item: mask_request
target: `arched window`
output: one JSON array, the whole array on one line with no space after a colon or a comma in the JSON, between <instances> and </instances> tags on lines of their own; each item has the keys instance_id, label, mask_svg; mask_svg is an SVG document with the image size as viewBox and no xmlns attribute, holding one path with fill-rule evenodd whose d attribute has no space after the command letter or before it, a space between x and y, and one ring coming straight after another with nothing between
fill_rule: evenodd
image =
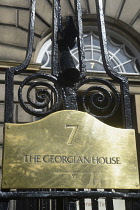
<instances>
[{"instance_id":1,"label":"arched window","mask_svg":"<svg viewBox=\"0 0 140 210\"><path fill-rule=\"evenodd\" d=\"M107 37L108 49L111 62L112 65L114 70L122 74L139 74L138 67L138 62L136 57L128 46L115 38L109 35ZM92 32L84 34L84 38L85 56L86 67L87 71L92 72L105 72L103 66L101 53L99 39L98 35ZM51 46L52 44L50 38L49 40L45 42L40 51L37 58L37 62L38 62L42 63L42 67L45 68L50 68L51 66ZM75 63L77 67L77 69L79 64L78 57L78 50L76 44L75 47L71 50L71 54Z\"/></svg>"}]
</instances>

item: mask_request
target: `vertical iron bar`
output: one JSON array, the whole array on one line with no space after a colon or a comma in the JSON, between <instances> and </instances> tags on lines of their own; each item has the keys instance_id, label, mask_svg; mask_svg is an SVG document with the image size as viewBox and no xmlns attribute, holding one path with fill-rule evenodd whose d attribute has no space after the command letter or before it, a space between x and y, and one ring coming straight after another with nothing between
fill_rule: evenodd
<instances>
[{"instance_id":1,"label":"vertical iron bar","mask_svg":"<svg viewBox=\"0 0 140 210\"><path fill-rule=\"evenodd\" d=\"M75 6L76 14L75 12L76 16L76 22L78 30L78 35L77 37L78 45L79 59L80 73L81 71L80 76L82 78L86 76L86 72L85 59L84 44L83 37L83 31L82 16L82 12L80 0L75 0Z\"/></svg>"},{"instance_id":2,"label":"vertical iron bar","mask_svg":"<svg viewBox=\"0 0 140 210\"><path fill-rule=\"evenodd\" d=\"M133 199L130 200L126 199L125 202L125 206L126 210L139 210L140 208L140 200L134 200L136 199L131 200Z\"/></svg>"},{"instance_id":3,"label":"vertical iron bar","mask_svg":"<svg viewBox=\"0 0 140 210\"><path fill-rule=\"evenodd\" d=\"M113 203L113 199L111 198L106 198L105 200L106 206L106 210L114 210Z\"/></svg>"},{"instance_id":4,"label":"vertical iron bar","mask_svg":"<svg viewBox=\"0 0 140 210\"><path fill-rule=\"evenodd\" d=\"M91 198L91 200L92 210L98 210L98 199L96 198ZM91 190L94 191L98 191L96 190Z\"/></svg>"},{"instance_id":5,"label":"vertical iron bar","mask_svg":"<svg viewBox=\"0 0 140 210\"><path fill-rule=\"evenodd\" d=\"M125 202L125 209L128 210L133 210L133 204L132 206L133 201L131 200L126 199Z\"/></svg>"},{"instance_id":6,"label":"vertical iron bar","mask_svg":"<svg viewBox=\"0 0 140 210\"><path fill-rule=\"evenodd\" d=\"M133 200L133 210L140 210L140 201L138 200Z\"/></svg>"},{"instance_id":7,"label":"vertical iron bar","mask_svg":"<svg viewBox=\"0 0 140 210\"><path fill-rule=\"evenodd\" d=\"M130 95L129 91L128 80L126 76L121 75L114 71L112 66L110 60L107 48L107 44L106 33L104 17L103 8L103 4L102 0L95 0L96 2L96 7L97 13L99 34L101 50L103 63L106 73L113 79L119 82L120 84L122 99L122 103L124 111L124 124L125 128L129 129L132 128L132 119L131 112Z\"/></svg>"},{"instance_id":8,"label":"vertical iron bar","mask_svg":"<svg viewBox=\"0 0 140 210\"><path fill-rule=\"evenodd\" d=\"M56 199L51 199L51 210L56 210ZM56 189L51 189L51 191L56 191Z\"/></svg>"},{"instance_id":9,"label":"vertical iron bar","mask_svg":"<svg viewBox=\"0 0 140 210\"><path fill-rule=\"evenodd\" d=\"M76 210L76 202L74 200L73 202L71 201L69 202L69 206L68 210ZM65 209L64 208L64 210L65 210Z\"/></svg>"},{"instance_id":10,"label":"vertical iron bar","mask_svg":"<svg viewBox=\"0 0 140 210\"><path fill-rule=\"evenodd\" d=\"M68 209L69 203L68 199L66 198L64 198L63 203L63 208L64 210Z\"/></svg>"},{"instance_id":11,"label":"vertical iron bar","mask_svg":"<svg viewBox=\"0 0 140 210\"><path fill-rule=\"evenodd\" d=\"M77 110L78 108L76 97L76 92L74 91L74 87L64 87L63 92L64 104L64 108L67 110Z\"/></svg>"},{"instance_id":12,"label":"vertical iron bar","mask_svg":"<svg viewBox=\"0 0 140 210\"><path fill-rule=\"evenodd\" d=\"M48 199L40 199L40 206L39 210L50 210L50 200ZM47 191L49 191L49 189L44 190ZM42 190L41 189L41 191L42 191ZM37 210L38 210L38 209L37 208Z\"/></svg>"},{"instance_id":13,"label":"vertical iron bar","mask_svg":"<svg viewBox=\"0 0 140 210\"><path fill-rule=\"evenodd\" d=\"M84 199L80 200L79 201L79 210L85 210L85 203Z\"/></svg>"},{"instance_id":14,"label":"vertical iron bar","mask_svg":"<svg viewBox=\"0 0 140 210\"><path fill-rule=\"evenodd\" d=\"M12 67L6 70L5 83L5 118L5 122L9 122L9 123L13 122L13 97L14 79L14 75L17 74L21 73L22 71L26 69L30 62L32 55L33 45L34 39L34 35L35 11L36 0L31 0L30 15L29 29L28 40L28 46L25 59L21 65L14 67Z\"/></svg>"},{"instance_id":15,"label":"vertical iron bar","mask_svg":"<svg viewBox=\"0 0 140 210\"><path fill-rule=\"evenodd\" d=\"M85 200L84 199L80 199L79 202L79 210L85 210ZM79 189L79 191L84 191L84 189Z\"/></svg>"},{"instance_id":16,"label":"vertical iron bar","mask_svg":"<svg viewBox=\"0 0 140 210\"><path fill-rule=\"evenodd\" d=\"M129 87L128 80L127 78L123 80L122 81L120 85L121 89L122 107L123 111L122 112L124 116L124 118L123 116L125 128L130 129L132 129L132 116L131 105L130 96Z\"/></svg>"},{"instance_id":17,"label":"vertical iron bar","mask_svg":"<svg viewBox=\"0 0 140 210\"><path fill-rule=\"evenodd\" d=\"M113 210L114 209L113 204L113 198L106 198L105 200L106 206L106 210ZM112 190L106 189L106 191L110 192Z\"/></svg>"},{"instance_id":18,"label":"vertical iron bar","mask_svg":"<svg viewBox=\"0 0 140 210\"><path fill-rule=\"evenodd\" d=\"M53 29L52 34L52 75L56 76L57 78L59 74L59 64L58 59L59 61L58 56L58 42L57 44L58 38L58 33L60 28L61 22L61 15L60 0L53 0L53 10L52 25Z\"/></svg>"},{"instance_id":19,"label":"vertical iron bar","mask_svg":"<svg viewBox=\"0 0 140 210\"><path fill-rule=\"evenodd\" d=\"M29 21L30 19L29 26L28 41L28 45L26 53L25 59L22 64L21 64L18 66L9 68L6 73L6 81L5 102L5 122L12 122L13 120L13 97L14 79L14 75L22 73L28 66L30 62L32 55L34 39L34 35L35 19L35 12L36 0L31 0L30 12L30 16ZM33 205L35 205L34 200L29 200L27 199L23 201L17 201L17 206L18 208L18 203L21 202L23 203L20 210L22 209L28 209L33 207L35 209ZM25 208L24 208L24 204L27 207Z\"/></svg>"},{"instance_id":20,"label":"vertical iron bar","mask_svg":"<svg viewBox=\"0 0 140 210\"><path fill-rule=\"evenodd\" d=\"M63 207L63 203L64 199L62 198L60 198L56 200L56 210L60 210L58 209L64 210Z\"/></svg>"},{"instance_id":21,"label":"vertical iron bar","mask_svg":"<svg viewBox=\"0 0 140 210\"><path fill-rule=\"evenodd\" d=\"M0 202L0 210L8 210L9 208L9 202L7 201L3 202Z\"/></svg>"},{"instance_id":22,"label":"vertical iron bar","mask_svg":"<svg viewBox=\"0 0 140 210\"><path fill-rule=\"evenodd\" d=\"M56 210L56 200L55 199L51 199L51 210Z\"/></svg>"},{"instance_id":23,"label":"vertical iron bar","mask_svg":"<svg viewBox=\"0 0 140 210\"><path fill-rule=\"evenodd\" d=\"M91 200L92 206L92 210L98 210L98 200L96 198L92 198Z\"/></svg>"},{"instance_id":24,"label":"vertical iron bar","mask_svg":"<svg viewBox=\"0 0 140 210\"><path fill-rule=\"evenodd\" d=\"M5 78L5 114L4 119L5 123L12 123L13 121L13 106L14 108L13 101L13 97L14 81L14 71L11 71L11 69L7 69L6 71Z\"/></svg>"},{"instance_id":25,"label":"vertical iron bar","mask_svg":"<svg viewBox=\"0 0 140 210\"><path fill-rule=\"evenodd\" d=\"M38 203L39 205L38 201L40 200L36 199L31 199L33 200L29 200L29 209L32 210L38 210Z\"/></svg>"},{"instance_id":26,"label":"vertical iron bar","mask_svg":"<svg viewBox=\"0 0 140 210\"><path fill-rule=\"evenodd\" d=\"M31 0L30 12L30 16L29 21L30 19L28 30L29 30L28 35L28 43L27 47L28 45L27 49L25 59L21 65L14 67L9 68L12 69L14 72L14 74L18 74L24 71L28 66L30 62L32 56L33 46L34 40L34 36L35 20L35 12L36 0Z\"/></svg>"}]
</instances>

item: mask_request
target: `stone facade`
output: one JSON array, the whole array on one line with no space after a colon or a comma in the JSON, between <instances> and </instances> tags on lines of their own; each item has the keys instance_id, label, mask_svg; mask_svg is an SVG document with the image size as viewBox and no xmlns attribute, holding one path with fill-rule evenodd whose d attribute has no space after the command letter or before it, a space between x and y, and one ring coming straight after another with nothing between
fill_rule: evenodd
<instances>
[{"instance_id":1,"label":"stone facade","mask_svg":"<svg viewBox=\"0 0 140 210\"><path fill-rule=\"evenodd\" d=\"M3 134L4 113L5 83L5 72L8 67L17 65L24 60L26 52L27 44L28 29L29 13L29 0L0 0L0 12L1 16L0 21L0 89L0 171L2 164L2 156ZM18 88L21 81L28 75L32 72L36 72L40 70L40 65L36 63L36 59L39 51L41 47L51 32L52 18L52 0L37 0L36 11L35 35L33 53L31 64L26 71L21 75L15 76L14 101L14 116L13 123L23 123L35 121L35 117L26 113L21 107L18 100L17 93ZM111 30L126 36L125 37L135 46L138 51L140 51L140 17L140 4L139 0L116 0L118 1L110 0L104 0L104 9L106 17L107 23L107 30ZM140 146L140 108L139 110L140 102L140 79L139 75L135 76L129 76L130 86L130 92L132 96L133 104L132 102L133 114L133 123L136 130L137 146ZM96 15L95 2L91 0L86 1L82 0L83 19L84 25L84 29L92 27L97 28L97 24L95 21L92 26L92 19L96 20ZM70 5L69 1L62 0L63 3L62 8L62 13L63 17L74 14L74 4L72 0ZM138 151L139 161L140 163L140 151ZM138 58L140 62L140 54L137 54ZM105 73L101 77L106 78ZM42 73L47 70L41 69ZM119 89L118 85L115 86ZM50 69L47 71L50 73ZM31 96L34 97L34 94Z\"/></svg>"}]
</instances>

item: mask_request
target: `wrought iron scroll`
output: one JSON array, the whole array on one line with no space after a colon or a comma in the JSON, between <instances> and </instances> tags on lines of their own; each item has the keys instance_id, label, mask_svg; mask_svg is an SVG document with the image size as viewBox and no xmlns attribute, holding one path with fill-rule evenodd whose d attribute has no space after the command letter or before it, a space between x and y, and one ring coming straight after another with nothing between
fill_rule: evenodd
<instances>
[{"instance_id":1,"label":"wrought iron scroll","mask_svg":"<svg viewBox=\"0 0 140 210\"><path fill-rule=\"evenodd\" d=\"M113 84L107 80L99 78L91 77L93 78L88 78L81 81L78 85L78 89L79 89L86 84L91 86L88 89L84 90L84 94L82 96L82 100L83 106L85 111L90 114L99 119L102 119L109 118L114 115L118 108L120 101L120 96L118 92ZM91 109L95 110L96 111L100 110L100 115L96 115ZM90 97L90 100L88 101L87 102L86 95L87 97L89 93ZM113 98L114 100L114 105L111 110L111 107L113 103ZM104 85L105 86L101 86L101 85ZM100 85L98 84L102 84ZM93 85L94 84L96 85Z\"/></svg>"},{"instance_id":2,"label":"wrought iron scroll","mask_svg":"<svg viewBox=\"0 0 140 210\"><path fill-rule=\"evenodd\" d=\"M5 81L6 81L5 88L6 86L5 95L5 122L9 122L9 123L13 121L13 95L14 79L14 75L18 74L22 72L26 69L30 62L32 55L33 44L34 38L34 32L35 14L35 10L36 0L31 0L30 15L29 29L28 38L28 46L25 59L21 65L14 67L9 68L6 70Z\"/></svg>"},{"instance_id":3,"label":"wrought iron scroll","mask_svg":"<svg viewBox=\"0 0 140 210\"><path fill-rule=\"evenodd\" d=\"M123 75L121 75L114 71L112 66L110 60L107 48L107 44L106 33L104 17L103 10L103 4L102 0L95 0L96 4L96 8L97 12L99 34L101 50L103 63L106 73L113 79L119 82L120 83L121 95L122 101L122 105L124 117L124 126L129 129L132 128L132 123L131 108L130 97L128 81L127 77Z\"/></svg>"},{"instance_id":4,"label":"wrought iron scroll","mask_svg":"<svg viewBox=\"0 0 140 210\"><path fill-rule=\"evenodd\" d=\"M19 101L23 109L28 113L35 116L42 117L43 117L55 111L56 111L60 101L61 95L61 90L58 85L57 83L57 79L53 76L42 73L38 73L27 77L21 84L19 88L18 93ZM24 102L23 95L23 90L24 86L28 87L26 86L29 85L29 87L27 91L27 100L28 104ZM32 101L32 100L30 96L31 91L35 88L38 89L38 90L35 95L36 95L35 101ZM36 80L38 79L42 79L44 80L36 81ZM32 107L32 108L29 107L29 104Z\"/></svg>"}]
</instances>

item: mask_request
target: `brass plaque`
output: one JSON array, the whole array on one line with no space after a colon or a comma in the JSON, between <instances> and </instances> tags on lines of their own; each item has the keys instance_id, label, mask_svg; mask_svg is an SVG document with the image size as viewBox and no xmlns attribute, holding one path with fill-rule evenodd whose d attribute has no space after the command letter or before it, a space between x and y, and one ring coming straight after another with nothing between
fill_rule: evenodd
<instances>
[{"instance_id":1,"label":"brass plaque","mask_svg":"<svg viewBox=\"0 0 140 210\"><path fill-rule=\"evenodd\" d=\"M134 130L122 129L112 127L105 124L88 114L78 111L64 110L66 111L60 111L50 115L41 120L32 123L22 124L5 124L5 133L3 165L2 189L53 188L102 188L125 189L139 189L139 179L135 140L135 134Z\"/></svg>"}]
</instances>

